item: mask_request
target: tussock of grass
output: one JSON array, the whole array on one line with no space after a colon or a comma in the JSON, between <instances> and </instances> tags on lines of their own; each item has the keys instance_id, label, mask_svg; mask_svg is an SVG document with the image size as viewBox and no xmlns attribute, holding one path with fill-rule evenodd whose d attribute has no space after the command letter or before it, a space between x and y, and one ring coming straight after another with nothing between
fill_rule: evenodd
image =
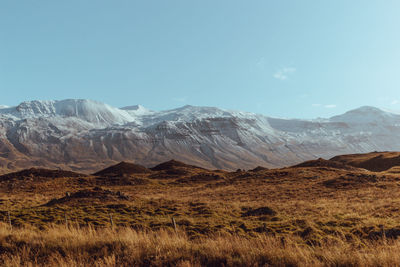
<instances>
[{"instance_id":1,"label":"tussock of grass","mask_svg":"<svg viewBox=\"0 0 400 267\"><path fill-rule=\"evenodd\" d=\"M261 235L251 238L241 237L234 235L216 235L193 240L181 232L176 233L170 230L150 231L136 231L130 228L102 229L72 227L68 228L57 226L41 231L28 227L10 230L6 224L0 224L0 265L5 266L303 266L307 265L321 266L396 266L400 261L400 241L392 241L382 240L361 244L338 239L315 246L305 246L294 237L274 237Z\"/></svg>"}]
</instances>

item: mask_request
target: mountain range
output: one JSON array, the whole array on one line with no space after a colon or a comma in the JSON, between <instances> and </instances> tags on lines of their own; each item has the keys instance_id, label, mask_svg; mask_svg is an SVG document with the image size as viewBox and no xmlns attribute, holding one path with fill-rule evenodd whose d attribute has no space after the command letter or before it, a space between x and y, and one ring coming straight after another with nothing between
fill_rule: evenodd
<instances>
[{"instance_id":1,"label":"mountain range","mask_svg":"<svg viewBox=\"0 0 400 267\"><path fill-rule=\"evenodd\" d=\"M186 106L166 111L153 111L138 105L120 108L113 107L106 104L90 100L69 99L57 101L27 101L13 107L0 106L0 166L1 172L30 167L59 168L87 172L122 161L130 161L146 166L153 166L160 162L174 159L210 169L249 169L259 166L271 168L291 165L317 158L329 158L342 154L400 150L400 115L373 107L365 106L331 118L310 120L274 118L254 113L225 110L213 107Z\"/></svg>"}]
</instances>

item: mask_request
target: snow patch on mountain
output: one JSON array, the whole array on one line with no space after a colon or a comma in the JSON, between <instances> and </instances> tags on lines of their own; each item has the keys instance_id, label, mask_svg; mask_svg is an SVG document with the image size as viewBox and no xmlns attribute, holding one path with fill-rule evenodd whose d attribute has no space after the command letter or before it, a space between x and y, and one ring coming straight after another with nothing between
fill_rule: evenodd
<instances>
[{"instance_id":1,"label":"snow patch on mountain","mask_svg":"<svg viewBox=\"0 0 400 267\"><path fill-rule=\"evenodd\" d=\"M330 122L341 122L359 124L380 123L391 124L400 122L400 115L385 111L375 107L368 106L364 106L357 109L351 110L341 115L335 116L330 118Z\"/></svg>"},{"instance_id":2,"label":"snow patch on mountain","mask_svg":"<svg viewBox=\"0 0 400 267\"><path fill-rule=\"evenodd\" d=\"M132 106L122 107L121 110L125 110L126 111L130 114L134 116L139 116L150 115L155 113L155 111L150 110L146 108L141 105L134 105Z\"/></svg>"},{"instance_id":3,"label":"snow patch on mountain","mask_svg":"<svg viewBox=\"0 0 400 267\"><path fill-rule=\"evenodd\" d=\"M258 165L271 166L284 166L319 157L327 158L339 154L370 152L376 150L400 150L400 115L370 107L362 107L328 119L306 120L273 118L253 113L227 110L211 107L186 106L164 111L152 111L139 105L117 108L96 101L71 99L58 101L26 101L15 107L0 108L0 140L10 151L40 158L45 158L49 161L64 164L71 162L84 165L84 161L133 160L143 164L151 164L173 158L208 167L233 169L254 167Z\"/></svg>"},{"instance_id":4,"label":"snow patch on mountain","mask_svg":"<svg viewBox=\"0 0 400 267\"><path fill-rule=\"evenodd\" d=\"M46 101L27 101L22 103L15 107L1 109L0 113L13 116L20 119L27 119L45 117L52 117L56 116L63 117L74 117L94 124L105 125L122 124L134 121L136 119L126 111L116 108L100 102L90 100L78 99L68 99L66 100L56 101L52 100Z\"/></svg>"},{"instance_id":5,"label":"snow patch on mountain","mask_svg":"<svg viewBox=\"0 0 400 267\"><path fill-rule=\"evenodd\" d=\"M184 121L188 122L200 119L218 117L232 117L232 114L227 111L218 108L212 107L203 107L187 105L182 107L165 111L162 111L156 114L159 120L172 121Z\"/></svg>"}]
</instances>

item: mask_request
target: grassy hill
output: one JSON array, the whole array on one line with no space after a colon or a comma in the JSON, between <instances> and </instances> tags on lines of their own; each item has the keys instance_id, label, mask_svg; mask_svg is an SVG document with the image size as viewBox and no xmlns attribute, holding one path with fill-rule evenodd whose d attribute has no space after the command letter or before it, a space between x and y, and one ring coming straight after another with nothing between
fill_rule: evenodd
<instances>
[{"instance_id":1,"label":"grassy hill","mask_svg":"<svg viewBox=\"0 0 400 267\"><path fill-rule=\"evenodd\" d=\"M81 175L77 173L36 169L0 176L0 215L5 223L0 226L0 262L4 265L23 264L78 266L86 265L131 266L165 265L198 266L278 265L285 266L323 265L334 266L366 266L385 265L390 266L399 260L400 243L396 240L400 235L400 178L393 168L387 171L377 172L355 167L351 164L318 160L288 168L276 169L257 168L257 170L229 172L218 170L212 171L174 161L148 171L138 166L123 164L113 166L99 175Z\"/></svg>"}]
</instances>

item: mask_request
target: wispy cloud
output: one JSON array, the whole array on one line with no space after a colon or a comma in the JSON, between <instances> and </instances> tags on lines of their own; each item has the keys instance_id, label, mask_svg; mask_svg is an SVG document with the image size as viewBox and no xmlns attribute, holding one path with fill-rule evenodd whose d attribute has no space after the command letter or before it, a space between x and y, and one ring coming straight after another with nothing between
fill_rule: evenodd
<instances>
[{"instance_id":1,"label":"wispy cloud","mask_svg":"<svg viewBox=\"0 0 400 267\"><path fill-rule=\"evenodd\" d=\"M335 108L338 106L335 104L330 104L326 105L323 107L331 109L331 108Z\"/></svg>"},{"instance_id":2,"label":"wispy cloud","mask_svg":"<svg viewBox=\"0 0 400 267\"><path fill-rule=\"evenodd\" d=\"M322 107L330 109L335 108L338 106L335 104L330 104L322 105L324 104L319 104L315 103L317 104L312 104L313 107Z\"/></svg>"},{"instance_id":3,"label":"wispy cloud","mask_svg":"<svg viewBox=\"0 0 400 267\"><path fill-rule=\"evenodd\" d=\"M274 73L273 77L279 80L287 80L289 77L289 75L295 72L296 72L296 68L290 67L287 67L283 68Z\"/></svg>"},{"instance_id":4,"label":"wispy cloud","mask_svg":"<svg viewBox=\"0 0 400 267\"><path fill-rule=\"evenodd\" d=\"M381 96L376 99L378 103L374 105L383 107L391 105L391 106L400 105L400 99L392 96Z\"/></svg>"}]
</instances>

